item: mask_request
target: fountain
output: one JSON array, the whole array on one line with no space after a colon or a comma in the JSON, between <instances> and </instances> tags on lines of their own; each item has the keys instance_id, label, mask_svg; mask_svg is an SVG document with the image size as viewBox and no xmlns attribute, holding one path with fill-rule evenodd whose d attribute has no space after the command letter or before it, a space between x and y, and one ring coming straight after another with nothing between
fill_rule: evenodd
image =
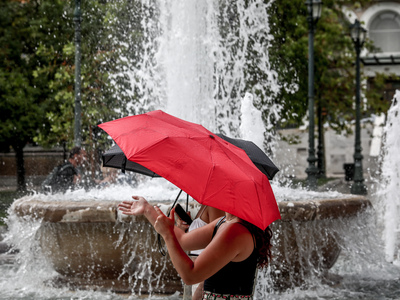
<instances>
[{"instance_id":1,"label":"fountain","mask_svg":"<svg viewBox=\"0 0 400 300\"><path fill-rule=\"evenodd\" d=\"M383 216L379 223L383 224L384 232L385 249L386 259L391 262L394 262L400 266L399 234L400 230L400 223L398 218L400 211L399 181L400 175L399 171L400 161L394 151L390 149L399 149L400 145L400 140L399 136L396 132L396 128L400 125L399 111L400 91L397 90L391 107L388 113L386 125L384 129L386 142L383 150L384 152L382 163L382 180L381 187L377 194L381 201L379 207L381 207L379 216Z\"/></svg>"},{"instance_id":2,"label":"fountain","mask_svg":"<svg viewBox=\"0 0 400 300\"><path fill-rule=\"evenodd\" d=\"M280 106L272 102L279 87L275 80L276 74L270 67L268 56L268 43L272 38L269 33L267 9L269 5L260 0L246 1L238 1L233 4L212 0L203 1L189 0L178 0L172 4L156 0L156 7L159 14L159 20L150 19L146 14L142 23L144 34L148 39L144 43L145 54L131 65L128 74L132 81L132 87L139 90L141 111L161 109L170 114L183 119L201 124L211 131L219 132L232 137L238 137L241 114L241 101L246 92L256 95L254 101L259 109L263 108L267 117L279 115ZM250 55L254 59L249 62Z\"/></svg>"},{"instance_id":3,"label":"fountain","mask_svg":"<svg viewBox=\"0 0 400 300\"><path fill-rule=\"evenodd\" d=\"M182 283L168 258L161 255L157 248L157 237L153 229L144 217L138 217L128 222L119 220L117 212L117 205L120 201L101 200L59 201L52 199L43 200L43 194L38 197L28 197L17 200L12 207L17 216L33 216L40 224L35 236L38 241L43 256L50 262L51 266L59 275L51 280L54 286L67 285L74 288L91 288L122 293L134 291L147 294L157 293L172 294L176 291L182 291Z\"/></svg>"},{"instance_id":4,"label":"fountain","mask_svg":"<svg viewBox=\"0 0 400 300\"><path fill-rule=\"evenodd\" d=\"M11 215L23 223L28 218L29 222L36 222L32 243L37 242L39 251L48 265L58 274L49 280L52 286L68 286L75 289L89 288L124 293L134 292L141 294L172 294L176 291L182 292L183 286L168 257L159 254L156 233L144 217L122 217L117 211L117 205L121 200L112 200L115 195L122 198L134 194L145 194L154 204L162 203L165 211L170 203L158 195L152 195L148 187L153 185L148 181L141 192L136 189L128 190L124 196L119 192L111 196L117 187L111 190L92 191L89 195L82 191L82 195L75 192L65 195L56 195L46 196L39 194L22 198L14 201ZM337 193L312 193L303 191L308 200L293 199L290 189L274 186L277 198L284 200L279 202L282 220L274 223L272 227L275 233L273 259L270 269L271 287L282 289L300 285L314 273L322 274L334 265L340 253L341 247L340 239L332 229L345 220L357 217L369 208L370 202L362 197L343 196ZM193 212L197 210L191 202ZM164 198L166 193L162 191Z\"/></svg>"},{"instance_id":5,"label":"fountain","mask_svg":"<svg viewBox=\"0 0 400 300\"><path fill-rule=\"evenodd\" d=\"M162 293L161 299L178 299L183 287L167 256L159 255L156 234L144 218L124 218L116 212L116 204L132 195L144 195L154 203L161 203L165 209L177 193L177 188L158 178L140 182L139 187L113 186L88 192L78 190L62 195L48 195L35 194L14 201L8 219L9 230L6 241L19 250L15 265L1 265L0 298L33 298L42 299L71 297L97 299L119 299L119 293L130 293L134 300L144 294L156 295ZM263 1L236 1L236 6L224 5L217 1L182 0L169 4L156 0L161 14L156 27L150 21L144 29L154 47L145 47L147 61L141 60L132 65L128 74L140 92L142 110L163 109L169 113L190 121L201 123L212 131L220 131L230 136L250 139L265 134L251 132L247 114L253 107L250 103L277 116L281 108L270 101L278 88L268 62L267 45L269 40L267 6ZM384 294L389 295L398 289L399 270L382 259L381 241L376 231L374 215L370 201L364 197L343 195L335 192L311 192L298 188L294 190L271 182L278 201L283 219L272 225L274 233L274 259L266 271L259 272L255 295L255 299L274 299L356 298L360 295L382 293L382 288L373 286L377 280L385 287ZM250 54L257 57L256 68L263 74L254 86L246 86L246 82L252 81L246 68L250 68L246 59ZM153 31L154 28L164 28L162 35Z\"/></svg>"}]
</instances>

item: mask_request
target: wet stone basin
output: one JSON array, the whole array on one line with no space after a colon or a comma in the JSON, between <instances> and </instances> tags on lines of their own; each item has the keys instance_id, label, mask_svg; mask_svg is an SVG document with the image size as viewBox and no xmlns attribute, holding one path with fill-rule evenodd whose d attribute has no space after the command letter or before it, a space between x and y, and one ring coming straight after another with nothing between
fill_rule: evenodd
<instances>
[{"instance_id":1,"label":"wet stone basin","mask_svg":"<svg viewBox=\"0 0 400 300\"><path fill-rule=\"evenodd\" d=\"M81 287L92 287L120 292L139 291L143 293L172 293L183 290L182 283L169 258L160 254L157 234L144 217L121 217L117 212L118 201L90 200L80 201L50 201L22 198L14 202L12 209L20 217L29 217L41 220L41 225L36 234L40 244L43 254L60 276L55 279L55 283ZM340 252L339 238L333 229L335 223L347 218L354 218L371 206L366 198L359 196L350 196L339 199L328 199L292 202L288 201L278 202L282 219L271 225L274 233L273 246L273 260L271 266L273 281L277 288L285 288L302 283L305 277L313 273L327 270L333 266ZM153 201L157 203L165 201Z\"/></svg>"}]
</instances>

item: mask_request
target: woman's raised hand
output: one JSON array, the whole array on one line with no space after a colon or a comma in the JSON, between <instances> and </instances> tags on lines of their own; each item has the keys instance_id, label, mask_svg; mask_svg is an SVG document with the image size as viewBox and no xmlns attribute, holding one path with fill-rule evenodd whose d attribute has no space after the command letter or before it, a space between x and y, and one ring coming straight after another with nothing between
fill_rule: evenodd
<instances>
[{"instance_id":1,"label":"woman's raised hand","mask_svg":"<svg viewBox=\"0 0 400 300\"><path fill-rule=\"evenodd\" d=\"M175 219L174 216L175 212L175 208L172 209L170 213L170 217L165 216L165 214L161 211L159 207L154 207L156 212L158 216L155 222L154 227L157 232L162 236L164 237L169 234L173 234L174 230Z\"/></svg>"},{"instance_id":2,"label":"woman's raised hand","mask_svg":"<svg viewBox=\"0 0 400 300\"><path fill-rule=\"evenodd\" d=\"M145 198L138 196L132 196L132 198L137 201L124 201L118 205L119 210L124 214L129 215L137 216L140 215L144 215L148 206L150 205L145 199Z\"/></svg>"}]
</instances>

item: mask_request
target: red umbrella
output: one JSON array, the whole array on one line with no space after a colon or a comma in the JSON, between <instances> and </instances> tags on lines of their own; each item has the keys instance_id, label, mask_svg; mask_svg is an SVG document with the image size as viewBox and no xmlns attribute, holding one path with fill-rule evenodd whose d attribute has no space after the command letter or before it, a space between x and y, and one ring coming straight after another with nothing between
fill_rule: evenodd
<instances>
[{"instance_id":1,"label":"red umbrella","mask_svg":"<svg viewBox=\"0 0 400 300\"><path fill-rule=\"evenodd\" d=\"M274 221L281 218L274 195L267 177L255 166L244 151L219 137L200 125L180 119L159 110L139 115L126 117L98 125L109 134L125 154L128 160L138 163L166 179L184 191L200 203L214 207L230 213L254 224L263 230Z\"/></svg>"}]
</instances>

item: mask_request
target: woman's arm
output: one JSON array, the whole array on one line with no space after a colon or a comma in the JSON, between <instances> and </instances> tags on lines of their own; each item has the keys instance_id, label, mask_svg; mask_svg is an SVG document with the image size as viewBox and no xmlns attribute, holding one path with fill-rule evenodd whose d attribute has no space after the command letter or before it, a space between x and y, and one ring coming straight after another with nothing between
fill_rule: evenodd
<instances>
[{"instance_id":1,"label":"woman's arm","mask_svg":"<svg viewBox=\"0 0 400 300\"><path fill-rule=\"evenodd\" d=\"M144 215L149 221L153 226L158 216L154 206L149 203L142 197L136 196L131 197L137 201L124 201L118 205L119 210L124 214L136 216L140 215ZM176 226L174 226L175 235L182 248L186 251L193 250L202 249L211 241L212 229L206 230L202 228L197 229L196 231L202 229L195 237L190 233L186 233L180 229ZM208 236L208 240L202 242L202 240L207 239ZM202 237L204 234L205 238Z\"/></svg>"},{"instance_id":2,"label":"woman's arm","mask_svg":"<svg viewBox=\"0 0 400 300\"><path fill-rule=\"evenodd\" d=\"M169 218L164 215L159 208L155 208L158 215L154 226L158 233L162 235L167 246L170 257L177 271L180 275L183 281L187 284L194 284L205 280L214 274L231 261L240 256L245 258L252 253L253 245L252 236L245 227L237 223L225 224L218 230L217 234L210 243L197 258L194 262L186 255L179 242L174 230L174 210L172 210ZM187 237L192 234L192 239L199 237L202 227L186 235Z\"/></svg>"},{"instance_id":3,"label":"woman's arm","mask_svg":"<svg viewBox=\"0 0 400 300\"><path fill-rule=\"evenodd\" d=\"M189 232L185 233L181 230L179 230L175 227L174 231L177 238L182 248L186 251L196 250L203 249L211 242L213 230L218 220L214 220L214 221L199 228L193 230Z\"/></svg>"}]
</instances>

